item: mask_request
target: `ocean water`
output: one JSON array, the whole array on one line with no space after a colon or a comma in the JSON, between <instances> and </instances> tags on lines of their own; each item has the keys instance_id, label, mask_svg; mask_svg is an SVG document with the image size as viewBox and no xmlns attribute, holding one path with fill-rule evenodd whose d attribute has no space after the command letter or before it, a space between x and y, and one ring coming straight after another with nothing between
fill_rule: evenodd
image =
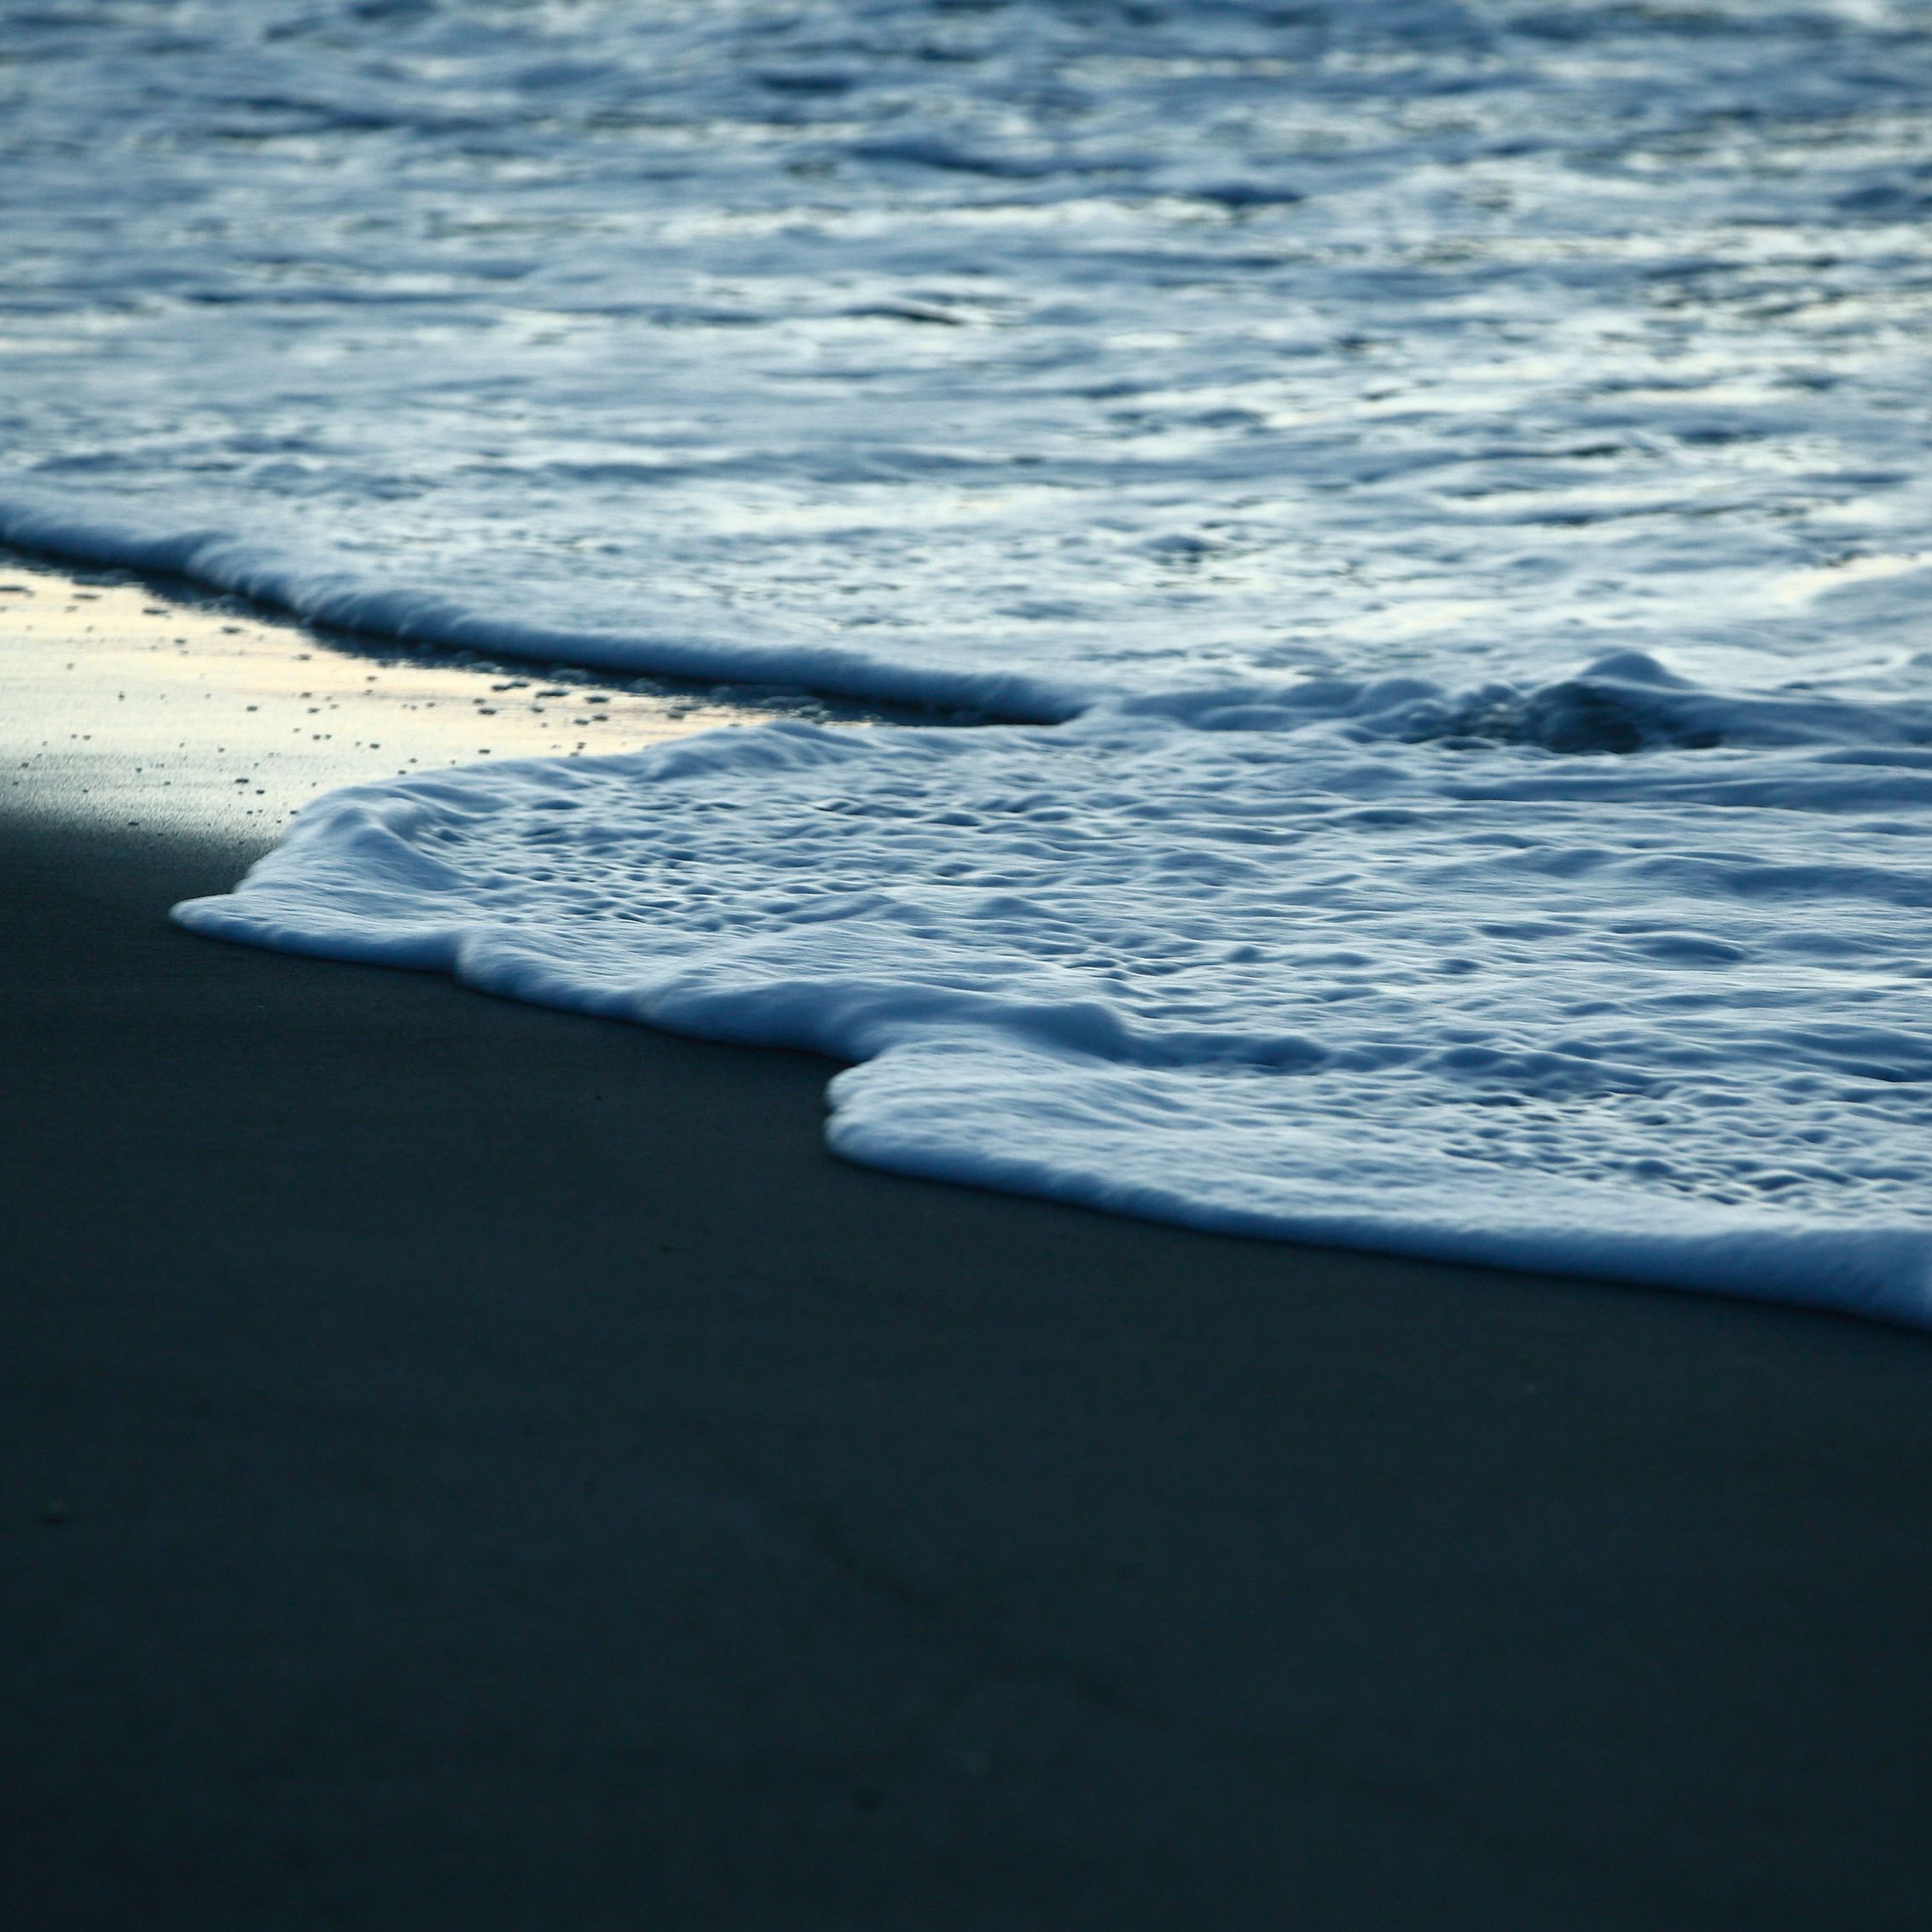
<instances>
[{"instance_id":1,"label":"ocean water","mask_svg":"<svg viewBox=\"0 0 1932 1932\"><path fill-rule=\"evenodd\" d=\"M857 1063L833 1084L832 1144L855 1159L1194 1223L1757 1295L1932 1323L1931 871L1932 7L1918 0L1121 4L1113 0L554 0L552 4L100 0L0 13L0 539L183 572L328 622L552 659L965 709L995 722L970 730L771 725L620 758L463 770L324 798L234 894L178 909L194 929L278 947L442 968L498 991L715 1036L813 1045Z\"/></svg>"}]
</instances>

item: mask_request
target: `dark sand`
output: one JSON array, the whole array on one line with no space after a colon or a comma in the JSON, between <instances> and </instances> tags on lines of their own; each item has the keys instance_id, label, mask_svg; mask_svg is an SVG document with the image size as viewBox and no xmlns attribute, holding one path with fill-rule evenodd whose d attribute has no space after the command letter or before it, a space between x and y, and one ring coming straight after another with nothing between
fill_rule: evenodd
<instances>
[{"instance_id":1,"label":"dark sand","mask_svg":"<svg viewBox=\"0 0 1932 1932\"><path fill-rule=\"evenodd\" d=\"M1924 1928L1932 1919L1932 1343L1914 1335L1772 1308L1206 1238L850 1169L821 1151L823 1062L705 1045L489 1001L438 980L223 949L167 926L171 900L223 887L266 837L190 735L172 772L206 806L168 817L121 747L40 766L0 798L3 1349L0 1349L0 1877L9 1927L386 1928L1301 1929ZM0 711L17 728L45 655L15 636ZM131 700L93 688L79 721Z\"/></svg>"}]
</instances>

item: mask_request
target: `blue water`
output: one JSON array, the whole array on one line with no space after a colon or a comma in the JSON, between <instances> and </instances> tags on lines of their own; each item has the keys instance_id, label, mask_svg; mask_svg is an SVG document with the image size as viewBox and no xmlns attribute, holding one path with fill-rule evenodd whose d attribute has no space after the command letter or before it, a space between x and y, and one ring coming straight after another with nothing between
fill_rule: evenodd
<instances>
[{"instance_id":1,"label":"blue water","mask_svg":"<svg viewBox=\"0 0 1932 1932\"><path fill-rule=\"evenodd\" d=\"M274 944L443 966L505 991L721 1035L815 1043L861 1063L834 1088L833 1144L855 1157L1191 1221L1780 1296L1923 1320L1932 1305L1926 987L1932 254L1932 9L1923 4L129 4L0 11L0 537L186 572L334 622L583 663L969 706L1014 723L964 735L775 728L634 759L465 773L325 800L237 896L183 910L190 924Z\"/></svg>"}]
</instances>

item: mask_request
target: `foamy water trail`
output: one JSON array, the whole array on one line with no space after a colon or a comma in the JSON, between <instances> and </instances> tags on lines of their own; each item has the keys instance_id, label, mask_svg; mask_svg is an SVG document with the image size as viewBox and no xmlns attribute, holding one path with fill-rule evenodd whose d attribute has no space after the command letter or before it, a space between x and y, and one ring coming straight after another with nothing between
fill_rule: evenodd
<instances>
[{"instance_id":1,"label":"foamy water trail","mask_svg":"<svg viewBox=\"0 0 1932 1932\"><path fill-rule=\"evenodd\" d=\"M1932 316L1932 18L1913 0L1639 8L1488 0L1147 8L1059 0L263 7L239 0L99 0L83 15L1 5L0 540L178 571L329 624L547 659L964 708L1019 723L966 733L765 731L597 765L473 771L322 800L235 896L183 909L196 928L266 943L444 967L502 991L712 1034L813 1044L861 1063L834 1086L833 1144L857 1158L1185 1221L1749 1292L1923 1320L1926 856Z\"/></svg>"},{"instance_id":2,"label":"foamy water trail","mask_svg":"<svg viewBox=\"0 0 1932 1932\"><path fill-rule=\"evenodd\" d=\"M177 909L193 931L291 949L437 969L495 993L722 1038L812 1048L861 1064L833 1082L833 1146L871 1163L1190 1223L1818 1303L1913 1322L1932 1321L1932 1058L1923 835L1932 802L1932 707L1730 706L1625 659L1555 690L1457 698L1404 684L1107 705L1058 729L840 731L798 724L723 733L637 757L461 772L334 794L232 894ZM1525 720L1569 741L1559 754L1521 734Z\"/></svg>"}]
</instances>

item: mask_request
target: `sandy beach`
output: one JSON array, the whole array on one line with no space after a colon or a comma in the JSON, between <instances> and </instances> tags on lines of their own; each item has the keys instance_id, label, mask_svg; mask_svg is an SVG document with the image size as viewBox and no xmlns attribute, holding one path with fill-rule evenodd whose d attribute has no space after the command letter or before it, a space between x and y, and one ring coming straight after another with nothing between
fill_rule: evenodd
<instances>
[{"instance_id":1,"label":"sandy beach","mask_svg":"<svg viewBox=\"0 0 1932 1932\"><path fill-rule=\"evenodd\" d=\"M709 700L446 659L369 656L160 588L21 565L0 571L4 1143L3 1698L0 1865L19 1927L986 1928L1910 1928L1931 1916L1932 1343L1912 1333L1764 1307L1212 1238L856 1169L822 1150L822 1061L704 1044L487 1000L438 979L220 947L170 927L171 902L224 888L323 786L479 756L602 749L746 715Z\"/></svg>"}]
</instances>

